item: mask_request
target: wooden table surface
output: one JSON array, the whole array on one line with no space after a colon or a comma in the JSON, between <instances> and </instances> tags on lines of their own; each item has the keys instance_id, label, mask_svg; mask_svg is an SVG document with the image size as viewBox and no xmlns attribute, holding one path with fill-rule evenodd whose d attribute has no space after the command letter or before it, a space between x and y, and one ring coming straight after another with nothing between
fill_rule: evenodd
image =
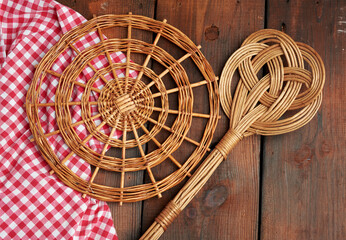
<instances>
[{"instance_id":1,"label":"wooden table surface","mask_svg":"<svg viewBox=\"0 0 346 240\"><path fill-rule=\"evenodd\" d=\"M346 239L346 187L345 183L346 157L345 137L346 133L345 97L346 85L345 73L346 1L302 0L298 1L288 0L147 0L73 0L58 0L80 13L89 20L93 15L133 13L146 16L160 20L167 19L168 23L178 28L198 44L202 45L202 51L214 69L215 74L219 76L226 61L248 35L259 29L270 28L284 31L297 41L310 45L320 54L325 64L326 72L326 81L323 93L323 103L317 115L309 124L294 132L279 136L265 137L255 136L245 139L236 147L228 158L218 169L202 190L167 230L161 239L322 239ZM141 202L125 204L109 203L113 216L115 226L121 240L138 239L151 224L156 216L182 186L178 186L164 194L162 199L152 199ZM220 140L228 128L228 119L220 109L221 118L213 139L212 146ZM111 176L106 175L104 181L111 181ZM138 176L137 182L143 181L143 176Z\"/></svg>"}]
</instances>

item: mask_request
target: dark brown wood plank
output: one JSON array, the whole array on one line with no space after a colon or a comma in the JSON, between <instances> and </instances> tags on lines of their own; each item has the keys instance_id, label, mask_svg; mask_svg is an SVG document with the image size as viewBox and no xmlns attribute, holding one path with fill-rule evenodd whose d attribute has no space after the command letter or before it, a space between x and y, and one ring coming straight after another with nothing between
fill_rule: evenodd
<instances>
[{"instance_id":1,"label":"dark brown wood plank","mask_svg":"<svg viewBox=\"0 0 346 240\"><path fill-rule=\"evenodd\" d=\"M259 189L259 137L251 137L241 142L226 161L219 168L204 188L168 229L161 239L257 239L257 232ZM264 1L249 0L245 1L180 1L158 0L156 18L160 20L166 18L170 24L178 28L193 40L197 44L202 44L202 51L211 64L216 74L219 75L227 59L240 45L247 35L264 27ZM147 229L169 200L173 198L181 186L163 194L163 199L151 199L144 202L143 215L143 232ZM213 144L219 141L228 128L228 120L222 111L222 118L218 125ZM202 112L204 107L203 102L196 102L197 108ZM161 168L159 172L163 175L167 169ZM191 138L197 133L192 132ZM191 79L195 81L199 79Z\"/></svg>"},{"instance_id":2,"label":"dark brown wood plank","mask_svg":"<svg viewBox=\"0 0 346 240\"><path fill-rule=\"evenodd\" d=\"M321 56L324 61L326 69L326 78L322 106L317 116L307 125L301 129L292 133L281 136L269 137L265 139L264 156L261 239L344 239L346 235L345 180L346 163L345 158L346 153L345 142L346 129L345 124L345 114L346 110L344 101L346 85L345 78L345 53L346 5L345 1L282 1L268 0L267 17L268 28L283 29L296 40L311 45Z\"/></svg>"},{"instance_id":3,"label":"dark brown wood plank","mask_svg":"<svg viewBox=\"0 0 346 240\"><path fill-rule=\"evenodd\" d=\"M85 0L72 1L60 0L60 2L79 12L88 19L92 18L94 13L97 16L105 14L128 14L129 12L154 18L155 0L135 1L128 1L114 0L110 1L100 0L93 1ZM117 203L108 203L113 217L115 228L120 239L125 240L139 239L141 232L142 202L137 202L135 203L124 203L122 207ZM110 172L100 170L95 180L96 183L112 186L120 182L120 174L114 174ZM125 186L137 185L143 183L143 172L137 172L133 173L125 173ZM122 31L118 31L115 29L108 29L103 33L109 37L126 37L126 28ZM145 40L149 42L152 40L152 34L146 35L145 33L133 31L133 37ZM127 157L134 156L139 156L139 152L127 152ZM144 57L134 56L133 55L132 60L142 62ZM113 155L112 148L107 154Z\"/></svg>"}]
</instances>

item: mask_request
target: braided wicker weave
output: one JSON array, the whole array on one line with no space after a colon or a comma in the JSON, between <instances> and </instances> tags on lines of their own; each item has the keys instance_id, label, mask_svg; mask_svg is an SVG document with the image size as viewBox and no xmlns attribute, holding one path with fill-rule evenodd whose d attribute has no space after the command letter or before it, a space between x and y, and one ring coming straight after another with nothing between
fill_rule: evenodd
<instances>
[{"instance_id":1,"label":"braided wicker weave","mask_svg":"<svg viewBox=\"0 0 346 240\"><path fill-rule=\"evenodd\" d=\"M164 21L160 22L146 17L129 14L130 15L108 15L97 17L75 28L63 35L57 44L53 46L38 65L31 85L27 95L26 108L31 129L35 142L54 173L67 185L83 193L105 201L133 202L156 196L178 184L187 176L203 157L211 141L217 123L219 102L216 79L211 67L197 46L184 34ZM75 174L65 163L72 156L79 156L95 168L90 179L86 180ZM59 84L55 93L55 101L50 103L40 102L42 80L49 74L59 78ZM209 113L196 113L192 110L197 97L193 93L193 88L204 87L209 95ZM39 114L39 108L52 108L55 112L58 129L52 132L44 132ZM59 133L70 150L70 154L61 160L50 146L48 138ZM125 187L125 173L141 170L147 172L151 180L149 183ZM77 55L61 74L53 71L52 65L67 48L73 51ZM120 181L117 187L98 184L94 182L100 169L118 173ZM202 137L198 140L187 138L188 132L193 131L192 118L205 118L207 121ZM164 161L169 161L177 168L174 172L158 180L151 169ZM101 41L81 51L75 47L75 43L91 32L97 32ZM191 83L182 62L189 58L204 78L202 81ZM172 156L183 142L194 145L194 151L183 163ZM174 44L175 47L186 52L177 61L169 52L158 46L158 42L163 38ZM109 28L121 28L128 29L125 38L104 39L103 30ZM155 38L152 44L131 37L135 29L152 33ZM70 106L81 105L81 121L72 123L70 113ZM84 83L75 81L87 66L94 71L94 75ZM90 62L99 56L106 56L109 63L107 67L99 69ZM87 143L93 137L104 144L104 148L97 152L89 148ZM79 103L70 101L75 86L85 88ZM111 58L111 54L122 51L128 57L124 63L114 63ZM74 128L84 124L89 134L84 140L79 137ZM177 93L178 107L172 110L169 99L169 94ZM149 67L149 62L159 65L165 69L158 74ZM166 89L165 77L169 75L175 84L174 88ZM130 61L132 54L143 55L144 63ZM109 146L119 152L120 157L106 155ZM159 142L157 136L163 131L170 134L163 142ZM137 149L139 156L129 157L126 152L131 149ZM144 146L150 142L158 147L151 151L146 151ZM93 87L97 79L103 79L103 88ZM90 96L95 93L99 94L97 101L90 102ZM173 123L168 125L167 121L168 115L175 115ZM116 131L122 131L122 137L118 139L112 137ZM94 116L90 111L92 106L97 106L98 114ZM106 126L110 127L110 135L99 130ZM129 71L137 71L138 75L135 79L129 76ZM123 77L118 77L116 71L126 69ZM98 126L94 120L100 116L103 121ZM111 81L104 78L108 74L112 74Z\"/></svg>"},{"instance_id":2,"label":"braided wicker weave","mask_svg":"<svg viewBox=\"0 0 346 240\"><path fill-rule=\"evenodd\" d=\"M267 29L256 32L249 36L242 45L228 60L223 70L220 80L220 98L223 109L230 119L230 129L185 185L161 213L149 229L144 234L140 239L158 239L177 216L188 204L204 185L216 169L227 156L234 146L244 137L255 134L270 135L283 134L298 129L310 121L318 111L322 100L322 90L325 79L325 69L321 59L314 49L302 43L296 43L287 35L279 31ZM234 73L238 69L241 77L239 81L233 99L231 95L231 83ZM260 79L256 75L266 64L269 73ZM304 68L304 61L309 65Z\"/></svg>"}]
</instances>

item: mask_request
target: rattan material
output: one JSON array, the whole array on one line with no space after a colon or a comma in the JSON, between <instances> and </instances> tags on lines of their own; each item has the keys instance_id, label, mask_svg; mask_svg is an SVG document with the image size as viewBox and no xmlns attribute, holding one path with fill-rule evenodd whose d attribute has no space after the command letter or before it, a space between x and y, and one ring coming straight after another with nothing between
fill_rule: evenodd
<instances>
[{"instance_id":1,"label":"rattan material","mask_svg":"<svg viewBox=\"0 0 346 240\"><path fill-rule=\"evenodd\" d=\"M217 124L219 100L216 79L211 67L197 46L184 34L164 21L157 21L146 17L129 14L130 15L108 15L97 17L73 29L61 37L60 41L50 49L37 67L33 80L27 95L26 108L32 134L43 156L57 176L67 185L83 193L102 200L109 201L130 202L142 200L155 196L161 197L161 193L171 188L183 180L199 162L207 150ZM87 181L76 175L65 163L71 156L79 156L95 167L92 177ZM48 73L59 78L59 84L55 94L55 103L40 103L42 81ZM192 89L201 86L207 88L209 95L209 114L193 113L194 97ZM58 130L53 132L44 132L41 125L38 109L49 107L55 110ZM60 133L71 152L61 161L48 144L47 137ZM116 172L122 176L118 187L114 187L93 183L100 169ZM150 177L151 183L125 187L125 176L128 171L146 171ZM52 70L53 63L68 48L75 52L76 56L68 67L60 74ZM205 80L191 84L182 63L186 58L191 58ZM207 118L208 120L201 139L197 140L190 139L187 135L191 129L192 118ZM97 32L102 41L79 52L74 44L90 32ZM195 149L189 158L182 164L171 155L184 142L195 145ZM177 170L162 179L157 179L151 169L166 160L172 162ZM187 53L177 60L157 44L161 38L165 38ZM127 36L123 39L105 39L102 32L106 28L127 28ZM132 39L132 32L136 29L147 31L156 36L152 44L138 39ZM90 67L96 74L85 83L75 81L85 67ZM72 124L69 107L74 105L80 105L82 121ZM106 56L110 64L106 67L99 70L89 62L100 55ZM73 89L76 85L85 89L80 102L70 102ZM103 149L98 152L92 150L86 144L92 137L105 144ZM111 54L119 51L125 53L128 59L123 63L112 63ZM73 128L83 123L90 134L85 139L81 139ZM178 110L171 109L168 96L172 93L178 93ZM176 88L167 89L163 79L168 73L176 84ZM166 68L163 72L157 73L148 67L149 60ZM118 148L122 157L107 156L106 152L109 147ZM144 63L135 63L130 60L133 53L144 55L145 59ZM161 130L171 133L163 142L159 142L155 137ZM151 141L158 147L149 153L144 150L144 145ZM136 157L127 157L127 150L131 148L137 148L140 155ZM177 116L172 126L167 126L166 121L169 114ZM92 87L97 79L102 79L105 83L102 89ZM92 91L101 94L96 102L89 102ZM93 116L90 111L91 105L97 105L99 114ZM108 126L112 129L109 136L99 130L104 126ZM121 139L112 138L116 130L124 131ZM126 69L125 77L117 77L116 70ZM129 71L138 71L137 79L129 76ZM103 122L97 126L94 119L101 116ZM112 80L105 80L105 74L113 74ZM152 118L153 112L159 112L157 119ZM151 79L149 83L142 81L144 77ZM155 99L159 99L159 106L155 105ZM151 92L152 87L156 87L156 93ZM132 131L134 138L128 138ZM148 123L154 126L148 129Z\"/></svg>"},{"instance_id":2,"label":"rattan material","mask_svg":"<svg viewBox=\"0 0 346 240\"><path fill-rule=\"evenodd\" d=\"M272 135L280 134L296 130L310 121L318 110L322 100L322 90L325 79L325 69L321 59L314 49L302 43L296 43L287 35L279 31L267 29L256 32L248 37L241 46L228 60L223 70L220 80L220 97L222 106L225 112L230 119L230 129L216 147L196 171L186 184L162 212L153 224L140 239L158 239L174 219L188 204L203 186L218 166L226 157L231 150L242 138L253 134ZM237 68L241 78L236 88L235 95L231 97L231 81ZM257 74L265 64L268 68L269 73L259 80ZM287 117L283 116L289 110L297 111ZM308 64L309 68L304 68L304 61Z\"/></svg>"}]
</instances>

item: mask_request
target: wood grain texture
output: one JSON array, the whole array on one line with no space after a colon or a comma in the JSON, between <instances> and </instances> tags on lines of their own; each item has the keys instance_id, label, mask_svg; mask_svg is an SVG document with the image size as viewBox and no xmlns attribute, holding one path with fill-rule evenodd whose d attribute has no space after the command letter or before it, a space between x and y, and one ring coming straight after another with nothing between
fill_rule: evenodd
<instances>
[{"instance_id":1,"label":"wood grain texture","mask_svg":"<svg viewBox=\"0 0 346 240\"><path fill-rule=\"evenodd\" d=\"M326 72L326 84L324 90L322 106L317 116L309 124L297 131L280 136L266 138L263 156L263 183L262 202L261 239L345 239L346 234L345 175L346 166L345 159L345 112L346 108L343 101L346 87L345 77L345 31L346 5L344 1L274 1L268 0L267 17L268 28L282 29L294 39L311 45L321 56L325 64Z\"/></svg>"}]
</instances>

